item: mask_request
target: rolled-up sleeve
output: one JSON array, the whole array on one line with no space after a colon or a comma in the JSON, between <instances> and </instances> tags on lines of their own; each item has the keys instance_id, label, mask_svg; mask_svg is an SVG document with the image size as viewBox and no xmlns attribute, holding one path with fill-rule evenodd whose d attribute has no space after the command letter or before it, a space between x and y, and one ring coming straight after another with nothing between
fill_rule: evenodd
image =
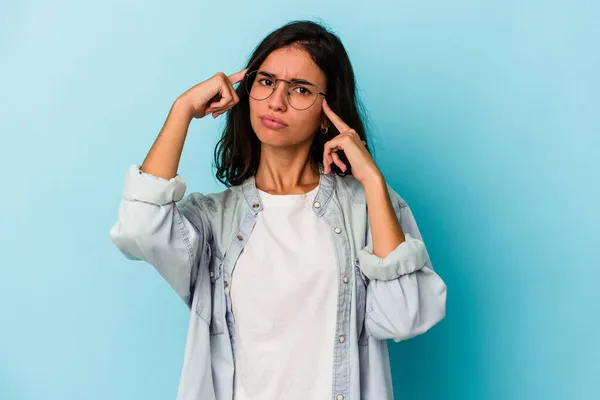
<instances>
[{"instance_id":1,"label":"rolled-up sleeve","mask_svg":"<svg viewBox=\"0 0 600 400\"><path fill-rule=\"evenodd\" d=\"M358 252L359 261L362 271L366 277L372 280L382 280L386 281L396 279L400 276L414 272L420 269L425 265L427 257L424 244L421 240L415 238L409 233L405 231L405 240L385 258L381 258L373 254L373 250L371 244Z\"/></svg>"},{"instance_id":2,"label":"rolled-up sleeve","mask_svg":"<svg viewBox=\"0 0 600 400\"><path fill-rule=\"evenodd\" d=\"M120 202L117 222L110 228L110 239L127 258L133 260L142 260L152 265L186 303L191 306L193 287L197 276L198 258L202 252L205 239L205 224L202 218L199 199L202 195L195 193L185 197L186 183L179 175L169 179L160 178L144 172L137 165L133 165L126 172L123 196Z\"/></svg>"},{"instance_id":3,"label":"rolled-up sleeve","mask_svg":"<svg viewBox=\"0 0 600 400\"><path fill-rule=\"evenodd\" d=\"M377 339L392 339L397 342L411 338L427 331L445 317L446 309L446 285L438 274L434 271L426 248L412 212L408 205L388 186L396 212L396 216L405 235L405 241L384 258L374 255L372 249L371 232L367 233L367 245L358 252L359 268L368 279L366 305L365 328L368 334Z\"/></svg>"}]
</instances>

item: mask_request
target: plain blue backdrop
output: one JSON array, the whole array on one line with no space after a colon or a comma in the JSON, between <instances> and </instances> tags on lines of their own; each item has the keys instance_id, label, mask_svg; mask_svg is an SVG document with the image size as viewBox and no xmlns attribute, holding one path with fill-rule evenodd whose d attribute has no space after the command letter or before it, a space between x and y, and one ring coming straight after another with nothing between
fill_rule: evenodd
<instances>
[{"instance_id":1,"label":"plain blue backdrop","mask_svg":"<svg viewBox=\"0 0 600 400\"><path fill-rule=\"evenodd\" d=\"M62 1L0 3L0 114L2 190L0 212L0 400L129 399L174 399L182 363L188 315L185 305L149 265L126 260L109 241L108 231L116 219L126 167L143 161L177 95L219 71L231 73L241 70L251 51L268 32L295 18L324 21L341 37L353 62L361 95L369 113L377 163L390 184L407 200L414 212L436 268L448 285L448 317L424 336L390 346L396 398L404 400L599 399L600 353L600 253L600 78L600 7L598 1L383 1L225 2L185 1ZM192 122L179 172L188 182L188 191L215 192L225 189L212 177L212 153L224 120L208 118Z\"/></svg>"}]
</instances>

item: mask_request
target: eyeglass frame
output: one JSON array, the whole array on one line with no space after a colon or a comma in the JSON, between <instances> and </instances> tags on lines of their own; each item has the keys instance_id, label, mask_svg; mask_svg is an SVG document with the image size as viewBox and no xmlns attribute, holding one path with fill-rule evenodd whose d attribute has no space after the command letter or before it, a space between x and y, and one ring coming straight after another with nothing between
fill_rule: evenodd
<instances>
[{"instance_id":1,"label":"eyeglass frame","mask_svg":"<svg viewBox=\"0 0 600 400\"><path fill-rule=\"evenodd\" d=\"M272 73L265 71L257 69L245 74L245 78L254 73L258 74L259 72L263 74L267 75L273 78L274 84L273 90L268 96L263 99L256 99L250 95L250 91L247 86L247 79L244 80L244 86L250 98L251 98L257 101L263 101L269 98L276 90L278 86L278 81L282 81L288 83L288 88L286 91L286 98L289 105L293 108L299 111L303 111L308 109L314 105L317 99L319 94L325 97L326 93L320 91L318 86L311 82L301 79L292 79L291 81L280 78L276 78ZM312 103L307 108L299 109L291 105L289 101L289 94L290 96L289 87L291 83L302 82L314 86L316 89L316 95Z\"/></svg>"}]
</instances>

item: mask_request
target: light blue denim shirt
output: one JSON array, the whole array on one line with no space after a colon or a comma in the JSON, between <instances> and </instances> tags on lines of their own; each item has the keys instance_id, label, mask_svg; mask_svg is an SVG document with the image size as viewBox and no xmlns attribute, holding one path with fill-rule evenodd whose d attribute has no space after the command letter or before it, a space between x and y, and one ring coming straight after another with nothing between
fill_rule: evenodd
<instances>
[{"instance_id":1,"label":"light blue denim shirt","mask_svg":"<svg viewBox=\"0 0 600 400\"><path fill-rule=\"evenodd\" d=\"M146 174L134 165L127 170L123 196L119 208L118 219L110 231L111 240L127 258L145 261L153 266L185 302L191 311L177 400L232 400L236 349L236 328L231 306L230 283L237 259L249 237L262 207L253 177L248 178L244 183L214 194L192 193L184 197L187 185L179 175L169 180ZM393 396L390 366L386 339L402 341L423 333L445 317L446 285L434 271L427 251L412 213L406 202L388 185L392 203L406 240L384 258L374 255L364 187L352 176L341 177L334 174L323 174L321 169L320 184L313 206L314 214L328 223L334 243L339 281L335 335L332 339L334 358L331 400L392 400Z\"/></svg>"}]
</instances>

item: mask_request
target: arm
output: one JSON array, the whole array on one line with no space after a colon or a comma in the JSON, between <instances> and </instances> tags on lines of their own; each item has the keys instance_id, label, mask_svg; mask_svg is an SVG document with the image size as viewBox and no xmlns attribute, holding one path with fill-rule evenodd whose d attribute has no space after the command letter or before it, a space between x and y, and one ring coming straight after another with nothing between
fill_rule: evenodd
<instances>
[{"instance_id":1,"label":"arm","mask_svg":"<svg viewBox=\"0 0 600 400\"><path fill-rule=\"evenodd\" d=\"M119 208L118 219L109 232L111 240L127 258L149 262L175 290L182 299L190 306L193 289L196 279L199 254L204 251L205 231L198 200L199 194L190 195L181 201L186 189L186 184L176 173L191 117L186 106L177 100L171 109L164 126L141 167L133 166L128 169L125 179L123 195Z\"/></svg>"},{"instance_id":2,"label":"arm","mask_svg":"<svg viewBox=\"0 0 600 400\"><path fill-rule=\"evenodd\" d=\"M201 206L201 194L195 193L183 198L186 188L185 182L177 175L178 166L190 123L193 118L201 118L209 114L216 118L238 103L239 99L232 85L243 79L246 69L230 76L220 73L194 86L177 98L172 107L165 123L141 167L133 166L127 172L123 197L119 210L119 218L110 231L111 240L127 258L145 261L153 265L189 306L191 306L199 265L203 255L210 250L206 243L211 234L206 230L210 227Z\"/></svg>"},{"instance_id":3,"label":"arm","mask_svg":"<svg viewBox=\"0 0 600 400\"><path fill-rule=\"evenodd\" d=\"M323 157L324 172L329 173L331 164L335 163L342 171L347 171L347 166L337 155L337 150L343 150L351 166L351 173L365 188L369 220L367 235L367 246L358 252L359 266L363 274L370 279L367 289L365 326L369 334L378 339L393 338L396 342L424 332L445 317L446 287L438 275L434 273L415 221L407 204L387 185L358 132L348 126L329 106L324 99L322 106L324 112L340 133L331 140L325 143Z\"/></svg>"},{"instance_id":4,"label":"arm","mask_svg":"<svg viewBox=\"0 0 600 400\"><path fill-rule=\"evenodd\" d=\"M364 275L368 278L365 325L367 332L377 339L405 340L425 332L445 317L446 299L446 285L434 271L425 246L413 215L409 207L392 188L384 182L379 184L365 184L369 214L369 228L367 234L367 246L358 252L359 265Z\"/></svg>"}]
</instances>

